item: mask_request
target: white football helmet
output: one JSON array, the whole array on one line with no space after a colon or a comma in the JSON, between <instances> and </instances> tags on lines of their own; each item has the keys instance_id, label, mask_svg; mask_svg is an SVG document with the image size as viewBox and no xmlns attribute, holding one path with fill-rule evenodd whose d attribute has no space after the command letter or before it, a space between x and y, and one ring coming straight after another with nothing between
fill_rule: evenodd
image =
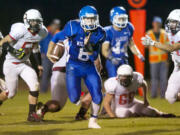
<instances>
[{"instance_id":1,"label":"white football helmet","mask_svg":"<svg viewBox=\"0 0 180 135\"><path fill-rule=\"evenodd\" d=\"M179 30L180 32L180 9L176 9L172 11L171 10L170 14L169 14L165 24L165 28L167 32L173 32L171 33L176 34Z\"/></svg>"},{"instance_id":2,"label":"white football helmet","mask_svg":"<svg viewBox=\"0 0 180 135\"><path fill-rule=\"evenodd\" d=\"M34 32L38 32L42 27L43 23L43 19L40 12L38 10L34 9L29 9L31 10L26 11L23 18L24 22L26 28L29 29L33 30Z\"/></svg>"},{"instance_id":3,"label":"white football helmet","mask_svg":"<svg viewBox=\"0 0 180 135\"><path fill-rule=\"evenodd\" d=\"M127 87L131 84L133 75L133 71L132 67L126 64L125 64L121 66L120 66L117 71L117 77L119 81L122 86Z\"/></svg>"}]
</instances>

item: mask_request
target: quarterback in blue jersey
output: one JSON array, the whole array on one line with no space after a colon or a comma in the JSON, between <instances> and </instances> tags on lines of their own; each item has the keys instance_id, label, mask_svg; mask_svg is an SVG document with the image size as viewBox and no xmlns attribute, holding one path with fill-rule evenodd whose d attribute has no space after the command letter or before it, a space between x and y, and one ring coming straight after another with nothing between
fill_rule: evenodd
<instances>
[{"instance_id":1,"label":"quarterback in blue jersey","mask_svg":"<svg viewBox=\"0 0 180 135\"><path fill-rule=\"evenodd\" d=\"M76 104L80 100L81 90L81 79L84 79L84 81L91 95L92 99L92 109L91 118L90 118L88 127L91 128L100 128L96 121L102 100L101 85L101 79L95 67L94 62L98 57L98 56L100 49L100 45L104 42L105 38L105 32L99 25L99 21L98 14L96 10L93 6L85 6L80 10L79 15L79 20L72 20L67 23L62 31L56 34L50 43L47 56L55 43L59 41L63 41L66 39L70 40L69 41L69 58L66 67L66 84L70 101ZM53 60L49 57L52 62Z\"/></svg>"},{"instance_id":2,"label":"quarterback in blue jersey","mask_svg":"<svg viewBox=\"0 0 180 135\"><path fill-rule=\"evenodd\" d=\"M128 64L128 56L127 52L128 46L134 55L135 54L140 59L144 62L144 58L142 54L140 53L135 44L132 37L133 35L134 29L133 25L129 22L128 21L128 16L125 9L122 7L116 6L118 7L114 7L110 12L110 20L112 24L111 26L108 26L104 28L106 32L106 39L102 46L102 53L105 58L107 58L106 63L106 68L108 73L108 77L114 77L116 76L116 72L118 67L123 64Z\"/></svg>"}]
</instances>

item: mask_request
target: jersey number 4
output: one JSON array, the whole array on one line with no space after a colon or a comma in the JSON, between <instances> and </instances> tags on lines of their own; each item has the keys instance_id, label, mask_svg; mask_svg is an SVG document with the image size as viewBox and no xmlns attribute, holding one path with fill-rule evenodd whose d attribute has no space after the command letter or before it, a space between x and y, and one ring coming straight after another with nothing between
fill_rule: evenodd
<instances>
[{"instance_id":1,"label":"jersey number 4","mask_svg":"<svg viewBox=\"0 0 180 135\"><path fill-rule=\"evenodd\" d=\"M122 105L129 104L133 102L133 100L135 93L133 92L129 92L131 93L125 94L120 95L119 100L119 104Z\"/></svg>"}]
</instances>

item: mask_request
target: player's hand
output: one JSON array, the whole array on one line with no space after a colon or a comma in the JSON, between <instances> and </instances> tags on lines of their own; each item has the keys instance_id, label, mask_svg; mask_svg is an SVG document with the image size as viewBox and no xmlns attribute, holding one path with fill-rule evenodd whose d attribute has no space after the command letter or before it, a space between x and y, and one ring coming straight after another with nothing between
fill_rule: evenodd
<instances>
[{"instance_id":1,"label":"player's hand","mask_svg":"<svg viewBox=\"0 0 180 135\"><path fill-rule=\"evenodd\" d=\"M108 58L112 63L114 65L118 65L119 64L119 60L115 58L111 55L109 55Z\"/></svg>"},{"instance_id":2,"label":"player's hand","mask_svg":"<svg viewBox=\"0 0 180 135\"><path fill-rule=\"evenodd\" d=\"M149 103L147 99L145 100L144 101L144 106L149 106Z\"/></svg>"},{"instance_id":3,"label":"player's hand","mask_svg":"<svg viewBox=\"0 0 180 135\"><path fill-rule=\"evenodd\" d=\"M151 37L150 38L147 34L146 36L141 38L141 41L144 46L154 46L155 45L155 41L152 40Z\"/></svg>"},{"instance_id":4,"label":"player's hand","mask_svg":"<svg viewBox=\"0 0 180 135\"><path fill-rule=\"evenodd\" d=\"M137 58L138 57L143 63L145 61L145 57L141 54L138 54Z\"/></svg>"},{"instance_id":5,"label":"player's hand","mask_svg":"<svg viewBox=\"0 0 180 135\"><path fill-rule=\"evenodd\" d=\"M41 77L43 72L43 67L40 65L38 65L39 75L39 77Z\"/></svg>"}]
</instances>

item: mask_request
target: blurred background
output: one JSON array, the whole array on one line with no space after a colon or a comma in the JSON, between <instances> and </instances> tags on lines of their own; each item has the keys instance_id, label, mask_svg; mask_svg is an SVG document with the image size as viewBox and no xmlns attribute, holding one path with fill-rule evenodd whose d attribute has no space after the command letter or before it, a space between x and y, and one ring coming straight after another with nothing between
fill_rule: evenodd
<instances>
[{"instance_id":1,"label":"blurred background","mask_svg":"<svg viewBox=\"0 0 180 135\"><path fill-rule=\"evenodd\" d=\"M127 0L1 0L0 9L0 31L4 34L2 35L7 35L10 29L10 26L14 23L23 21L23 16L26 10L33 8L38 9L41 13L43 17L44 21L44 25L47 26L51 23L54 18L57 18L61 20L61 28L59 29L62 29L66 22L71 19L77 19L79 11L83 6L87 5L91 5L95 6L98 11L100 19L100 24L103 26L111 25L109 19L109 12L113 6L123 6L129 13L129 10L134 9L128 4ZM154 16L158 16L162 18L163 23L162 24L163 29L164 27L164 23L167 17L171 10L179 8L180 2L180 0L148 0L146 4L142 9L146 9L147 15L146 26L146 30L152 28L152 21ZM149 50L145 49L145 55L146 59L145 64L145 78L148 79L150 78L150 74L148 56L148 51ZM134 66L134 60L132 55L129 51L130 56L129 61L130 61L130 65ZM171 73L173 68L173 64L171 60L169 60L169 74ZM2 75L3 56L0 59L0 75ZM135 0L133 1L137 2L140 0ZM170 56L169 59L171 59Z\"/></svg>"}]
</instances>

